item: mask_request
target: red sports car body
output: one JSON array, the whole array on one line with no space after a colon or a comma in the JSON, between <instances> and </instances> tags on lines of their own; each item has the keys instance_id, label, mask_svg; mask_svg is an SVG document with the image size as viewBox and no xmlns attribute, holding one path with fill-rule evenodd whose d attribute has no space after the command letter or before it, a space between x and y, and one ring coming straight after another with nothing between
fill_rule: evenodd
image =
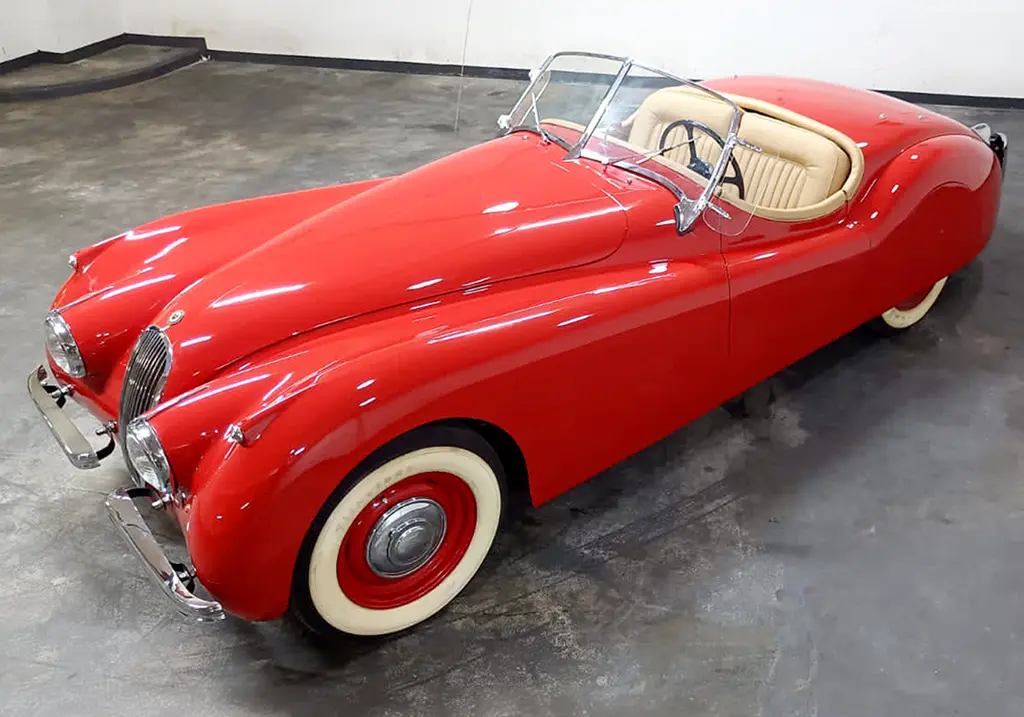
<instances>
[{"instance_id":1,"label":"red sports car body","mask_svg":"<svg viewBox=\"0 0 1024 717\"><path fill-rule=\"evenodd\" d=\"M365 634L394 632L428 618L462 590L487 552L508 488L525 488L538 505L627 457L866 321L901 329L921 319L947 276L973 260L992 235L1000 199L1006 137L879 94L806 80L746 76L693 84L651 71L630 85L636 65L617 57L616 66L597 81L603 103L589 123L540 116L537 99L592 87L594 74L559 74L549 58L505 124L505 135L395 177L234 202L169 216L79 251L47 318L49 365L31 374L28 389L73 463L92 468L111 448L95 451L59 410L68 395L90 410L124 449L136 486L110 496L111 515L183 612L205 619L231 613L252 620L276 619L291 608L313 629ZM140 497L173 514L185 535L192 567L167 562L133 505ZM653 87L662 105L649 107L655 146L633 134L645 119L645 100L625 102L617 120L604 122L622 91ZM794 200L832 154L839 158L822 181L823 197ZM689 135L670 147L671 133L686 129ZM194 593L194 577L215 600Z\"/></svg>"}]
</instances>

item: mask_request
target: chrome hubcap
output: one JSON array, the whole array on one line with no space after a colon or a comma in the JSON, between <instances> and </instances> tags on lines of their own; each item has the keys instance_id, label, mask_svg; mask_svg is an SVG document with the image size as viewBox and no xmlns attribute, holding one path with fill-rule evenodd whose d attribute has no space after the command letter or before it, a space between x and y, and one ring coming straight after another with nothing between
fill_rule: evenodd
<instances>
[{"instance_id":1,"label":"chrome hubcap","mask_svg":"<svg viewBox=\"0 0 1024 717\"><path fill-rule=\"evenodd\" d=\"M409 574L426 564L438 549L445 535L447 519L444 509L435 501L425 498L410 498L395 505L382 515L371 531L367 541L366 560L372 571L379 576L387 578L398 578Z\"/></svg>"}]
</instances>

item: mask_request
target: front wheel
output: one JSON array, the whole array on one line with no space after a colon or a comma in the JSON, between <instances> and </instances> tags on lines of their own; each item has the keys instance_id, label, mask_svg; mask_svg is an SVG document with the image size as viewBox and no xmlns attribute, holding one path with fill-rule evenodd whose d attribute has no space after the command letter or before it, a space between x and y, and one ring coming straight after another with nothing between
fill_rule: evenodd
<instances>
[{"instance_id":1,"label":"front wheel","mask_svg":"<svg viewBox=\"0 0 1024 717\"><path fill-rule=\"evenodd\" d=\"M892 334L909 328L920 321L925 316L935 303L946 283L948 277L943 277L927 290L912 297L885 312L873 322L872 326L883 333Z\"/></svg>"},{"instance_id":2,"label":"front wheel","mask_svg":"<svg viewBox=\"0 0 1024 717\"><path fill-rule=\"evenodd\" d=\"M293 585L292 611L300 621L317 633L332 636L340 634L372 636L396 633L428 619L449 604L473 578L491 548L502 514L505 494L503 469L496 453L484 439L470 430L452 427L432 427L410 434L386 449L370 466L345 480L326 503L311 527L300 556Z\"/></svg>"}]
</instances>

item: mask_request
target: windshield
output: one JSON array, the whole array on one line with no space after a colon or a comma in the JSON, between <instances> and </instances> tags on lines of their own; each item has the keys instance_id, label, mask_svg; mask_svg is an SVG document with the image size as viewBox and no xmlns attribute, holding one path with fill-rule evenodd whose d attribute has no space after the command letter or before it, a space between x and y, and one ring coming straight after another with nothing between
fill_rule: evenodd
<instances>
[{"instance_id":1,"label":"windshield","mask_svg":"<svg viewBox=\"0 0 1024 717\"><path fill-rule=\"evenodd\" d=\"M731 100L701 85L623 58L585 53L559 53L551 56L540 68L531 72L531 81L509 114L498 121L508 132L525 129L539 133L567 149L566 159L586 158L617 166L650 178L673 192L679 201L677 212L689 217L688 225L709 206L711 197L736 182L728 171L740 121L740 110ZM725 211L711 206L721 216L728 216Z\"/></svg>"}]
</instances>

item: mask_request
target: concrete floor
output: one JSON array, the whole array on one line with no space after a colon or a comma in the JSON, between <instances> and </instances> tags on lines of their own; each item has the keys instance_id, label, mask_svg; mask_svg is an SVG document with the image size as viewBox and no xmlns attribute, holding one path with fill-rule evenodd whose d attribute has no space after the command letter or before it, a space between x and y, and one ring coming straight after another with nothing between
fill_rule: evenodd
<instances>
[{"instance_id":1,"label":"concrete floor","mask_svg":"<svg viewBox=\"0 0 1024 717\"><path fill-rule=\"evenodd\" d=\"M1024 286L1024 163L1012 156L999 226L984 256L952 281L925 324L893 341L857 331L778 377L783 393L770 424L735 421L719 410L535 512L507 530L483 571L451 609L423 628L400 638L327 652L281 624L190 624L175 616L107 522L101 497L127 479L116 459L92 473L78 473L62 458L24 393L24 377L42 357L41 320L73 249L165 213L216 201L399 172L494 135L494 119L516 95L516 82L467 80L458 135L453 133L456 79L207 63L143 85L56 101L0 106L0 646L0 713L7 715L177 714L226 715L650 715L1018 715L1024 699ZM1024 112L942 108L965 122L986 120L1024 142Z\"/></svg>"}]
</instances>

